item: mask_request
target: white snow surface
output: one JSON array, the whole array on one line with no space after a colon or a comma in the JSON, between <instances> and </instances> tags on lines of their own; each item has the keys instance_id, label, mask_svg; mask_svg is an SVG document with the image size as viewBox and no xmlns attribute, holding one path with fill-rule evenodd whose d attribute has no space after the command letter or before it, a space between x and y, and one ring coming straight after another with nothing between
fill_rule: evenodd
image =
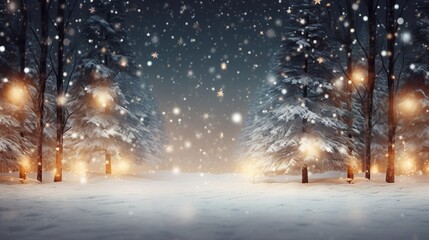
<instances>
[{"instance_id":1,"label":"white snow surface","mask_svg":"<svg viewBox=\"0 0 429 240\"><path fill-rule=\"evenodd\" d=\"M51 183L52 177L50 173L45 173L45 180L50 183L39 184L32 179L25 184L20 184L15 173L0 175L0 240L39 239L147 239L151 240L166 239L172 240L199 239L209 240L240 239L402 239L429 239L429 176L397 177L397 184L388 184L383 182L383 175L375 175L373 181L363 181L359 178L351 184L341 177L342 173L331 172L319 175L310 175L310 184L302 185L298 176L286 176L258 178L253 185L251 177L238 174L214 174L158 172L129 176L116 177L92 174L85 184L80 184L78 177L66 172L66 180L62 183Z\"/></svg>"}]
</instances>

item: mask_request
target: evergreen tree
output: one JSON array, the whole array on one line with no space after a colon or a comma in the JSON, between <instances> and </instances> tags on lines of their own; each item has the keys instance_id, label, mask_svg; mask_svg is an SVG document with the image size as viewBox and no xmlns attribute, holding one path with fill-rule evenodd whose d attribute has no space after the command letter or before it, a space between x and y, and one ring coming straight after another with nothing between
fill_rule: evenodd
<instances>
[{"instance_id":1,"label":"evergreen tree","mask_svg":"<svg viewBox=\"0 0 429 240\"><path fill-rule=\"evenodd\" d=\"M273 135L272 133L275 128L279 127L280 123L274 119L272 110L274 109L276 100L270 93L273 87L275 76L271 74L268 78L268 82L263 82L256 92L255 99L252 100L249 112L244 127L241 132L240 137L240 144L239 157L243 164L252 166L252 170L262 173L265 173L281 171L286 172L289 167L288 163L277 165L275 164L275 158L267 151L274 140L272 139Z\"/></svg>"},{"instance_id":2,"label":"evergreen tree","mask_svg":"<svg viewBox=\"0 0 429 240\"><path fill-rule=\"evenodd\" d=\"M19 164L18 160L24 151L23 150L21 138L19 129L21 125L19 121L14 113L20 111L17 106L13 106L13 104L8 103L7 94L1 94L0 99L0 129L2 134L0 136L0 160L3 165L8 167L11 169L16 169ZM3 93L6 89L4 82L0 82L0 89Z\"/></svg>"},{"instance_id":3,"label":"evergreen tree","mask_svg":"<svg viewBox=\"0 0 429 240\"><path fill-rule=\"evenodd\" d=\"M163 118L158 109L155 98L152 93L152 87L145 84L142 78L125 73L120 73L116 78L120 88L124 93L127 104L126 107L129 113L126 118L125 122L129 127L135 137L130 147L130 157L138 164L144 163L153 166L160 163L165 143L165 135L163 129Z\"/></svg>"},{"instance_id":4,"label":"evergreen tree","mask_svg":"<svg viewBox=\"0 0 429 240\"><path fill-rule=\"evenodd\" d=\"M70 105L74 112L71 123L72 128L70 137L74 137L70 146L79 157L86 156L87 161L92 159L91 155L103 153L107 159L106 172L110 174L112 157L120 159L127 158L138 164L147 164L154 165L159 162L164 140L161 118L150 90L143 82L140 76L140 72L134 62L134 54L131 50L132 46L127 37L127 31L125 17L127 3L119 0L107 0L94 3L95 13L88 18L83 29L83 40L86 44L81 51L83 56L83 60L75 77L75 84L71 95L76 96L76 101Z\"/></svg>"},{"instance_id":5,"label":"evergreen tree","mask_svg":"<svg viewBox=\"0 0 429 240\"><path fill-rule=\"evenodd\" d=\"M407 164L407 160L414 160L416 165L416 170L428 172L429 146L429 34L429 0L418 0L416 3L416 14L417 18L416 25L413 31L413 39L414 49L413 54L414 58L410 59L405 83L399 94L398 100L399 116L399 124L401 128L398 146L401 158L398 159L398 164L403 166Z\"/></svg>"},{"instance_id":6,"label":"evergreen tree","mask_svg":"<svg viewBox=\"0 0 429 240\"><path fill-rule=\"evenodd\" d=\"M109 68L90 59L85 59L79 67L77 75L78 84L73 88L71 94L77 99L69 104L73 113L72 118L70 123L73 128L71 130L71 139L66 143L71 144L66 147L69 158L75 156L79 159L89 161L96 159L100 156L105 156L107 174L112 173L112 156L118 156L121 151L120 147L124 143L131 143L132 135L125 127L124 122L126 114L130 114L124 107L126 104L124 96L117 83L113 81L114 74Z\"/></svg>"},{"instance_id":7,"label":"evergreen tree","mask_svg":"<svg viewBox=\"0 0 429 240\"><path fill-rule=\"evenodd\" d=\"M254 122L255 136L260 133L259 137L266 136L264 144L256 143L259 147L250 147L252 151L256 151L261 155L266 155L270 157L258 159L267 170L274 171L285 169L289 172L295 172L302 166L303 183L308 182L307 169L308 164L315 171L344 167L345 161L341 155L347 152L344 143L344 138L340 136L344 126L338 118L342 111L334 105L337 95L331 82L336 76L336 71L331 60L334 56L325 28L322 23L326 14L320 6L315 4L311 1L291 1L291 11L289 24L279 56L279 68L277 78L267 90L269 105L263 106L264 114L261 120Z\"/></svg>"}]
</instances>

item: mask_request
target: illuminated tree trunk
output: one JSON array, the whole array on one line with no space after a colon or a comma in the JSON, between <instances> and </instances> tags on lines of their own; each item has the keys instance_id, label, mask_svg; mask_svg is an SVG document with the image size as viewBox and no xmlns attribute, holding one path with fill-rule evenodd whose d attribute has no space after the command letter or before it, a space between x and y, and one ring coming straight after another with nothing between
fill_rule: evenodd
<instances>
[{"instance_id":1,"label":"illuminated tree trunk","mask_svg":"<svg viewBox=\"0 0 429 240\"><path fill-rule=\"evenodd\" d=\"M303 162L302 173L302 183L308 183L308 168L306 164L304 163ZM308 95L308 87L306 84L303 88L303 96L304 104L306 104ZM304 72L307 73L309 72L309 64L308 57L305 57L304 68ZM306 118L304 118L302 119L303 127L302 129L303 133L307 132L307 125L308 119ZM308 39L308 31L305 31L305 38ZM309 21L308 17L306 20L306 23L310 22Z\"/></svg>"},{"instance_id":2,"label":"illuminated tree trunk","mask_svg":"<svg viewBox=\"0 0 429 240\"><path fill-rule=\"evenodd\" d=\"M386 174L386 182L391 183L395 183L395 148L396 126L395 101L395 74L394 70L395 64L395 52L396 32L394 6L396 4L396 0L392 0L387 2L387 41L389 57L388 70L388 104L389 102L388 111L388 156Z\"/></svg>"},{"instance_id":3,"label":"illuminated tree trunk","mask_svg":"<svg viewBox=\"0 0 429 240\"><path fill-rule=\"evenodd\" d=\"M43 178L42 175L43 163L43 148L44 114L45 94L47 79L47 68L48 46L49 31L48 27L49 25L49 21L48 4L46 0L39 0L40 7L41 21L41 30L40 47L39 70L39 82L37 88L37 92L35 102L36 102L35 107L36 117L37 121L36 126L36 153L37 175L37 180L42 182Z\"/></svg>"},{"instance_id":4,"label":"illuminated tree trunk","mask_svg":"<svg viewBox=\"0 0 429 240\"><path fill-rule=\"evenodd\" d=\"M25 77L26 55L27 34L28 14L27 9L27 5L25 0L19 0L20 8L21 19L20 29L18 43L19 60L20 70L20 76L22 79L24 87L26 85L25 81ZM19 114L20 128L21 126L20 135L21 140L20 144L22 149L25 141L25 111L24 106L21 106ZM22 164L19 164L19 178L23 179L27 179L25 166L22 166Z\"/></svg>"},{"instance_id":5,"label":"illuminated tree trunk","mask_svg":"<svg viewBox=\"0 0 429 240\"><path fill-rule=\"evenodd\" d=\"M302 183L308 183L308 168L306 164L304 164L302 168Z\"/></svg>"},{"instance_id":6,"label":"illuminated tree trunk","mask_svg":"<svg viewBox=\"0 0 429 240\"><path fill-rule=\"evenodd\" d=\"M20 110L19 118L20 122L21 131L20 132L20 142L21 148L25 143L25 118L24 107L22 106ZM27 172L26 165L25 167L22 163L20 164L19 165L19 178L26 180L27 176L26 170Z\"/></svg>"},{"instance_id":7,"label":"illuminated tree trunk","mask_svg":"<svg viewBox=\"0 0 429 240\"><path fill-rule=\"evenodd\" d=\"M107 149L105 154L106 162L106 174L112 174L111 156L110 153L107 152Z\"/></svg>"},{"instance_id":8,"label":"illuminated tree trunk","mask_svg":"<svg viewBox=\"0 0 429 240\"><path fill-rule=\"evenodd\" d=\"M347 107L348 115L346 121L347 127L348 143L347 141L349 159L346 167L347 173L347 178L353 179L354 175L353 168L350 161L353 159L353 151L354 151L352 142L353 140L353 93L352 84L347 84ZM346 45L347 63L347 75L351 78L353 74L353 66L352 53L352 49L351 45Z\"/></svg>"},{"instance_id":9,"label":"illuminated tree trunk","mask_svg":"<svg viewBox=\"0 0 429 240\"><path fill-rule=\"evenodd\" d=\"M63 149L63 138L65 121L64 112L64 101L65 95L63 83L64 79L63 75L64 69L64 50L65 28L65 0L59 0L58 4L57 15L57 30L58 38L57 61L57 69L56 84L57 88L56 115L56 167L56 172L54 182L62 182L62 171Z\"/></svg>"},{"instance_id":10,"label":"illuminated tree trunk","mask_svg":"<svg viewBox=\"0 0 429 240\"><path fill-rule=\"evenodd\" d=\"M352 179L354 178L354 174L352 164L350 161L353 159L353 152L355 151L352 144L353 140L353 125L354 121L353 114L353 88L352 84L347 84L347 110L349 114L347 118L348 144L348 150L349 160L347 166L347 178ZM351 31L347 31L347 35L346 40L347 43L345 47L347 56L347 75L352 79L354 69L353 68L353 51L352 44L355 39L353 34ZM352 3L349 1L347 1L347 11L351 29L355 29L355 20L354 11L352 8Z\"/></svg>"},{"instance_id":11,"label":"illuminated tree trunk","mask_svg":"<svg viewBox=\"0 0 429 240\"><path fill-rule=\"evenodd\" d=\"M365 168L365 178L369 179L371 178L371 174L370 170L371 166L371 145L372 141L373 117L373 97L375 84L376 74L376 70L377 42L377 30L376 13L376 9L374 5L374 0L367 0L366 3L368 11L369 42L368 61L368 67L367 65L368 75L367 84L365 94L363 107L364 117L364 140L365 144L364 161L363 163Z\"/></svg>"},{"instance_id":12,"label":"illuminated tree trunk","mask_svg":"<svg viewBox=\"0 0 429 240\"><path fill-rule=\"evenodd\" d=\"M24 181L27 177L25 167L20 164L19 167L19 177L20 179L24 179Z\"/></svg>"}]
</instances>

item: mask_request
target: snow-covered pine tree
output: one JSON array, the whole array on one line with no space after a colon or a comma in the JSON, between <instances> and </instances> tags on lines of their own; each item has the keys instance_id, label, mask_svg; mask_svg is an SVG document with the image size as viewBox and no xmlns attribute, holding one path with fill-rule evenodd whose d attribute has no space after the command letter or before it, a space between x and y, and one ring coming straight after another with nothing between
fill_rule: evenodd
<instances>
[{"instance_id":1,"label":"snow-covered pine tree","mask_svg":"<svg viewBox=\"0 0 429 240\"><path fill-rule=\"evenodd\" d=\"M1 160L0 165L10 168L15 168L17 165L16 157L21 151L19 144L19 131L17 131L19 124L16 118L14 118L12 113L13 107L7 102L5 91L5 84L8 80L8 76L11 76L11 72L8 60L13 59L14 55L13 53L16 52L16 46L12 44L10 23L7 19L9 14L7 12L6 3L2 2L0 5L0 73L1 80L0 85L0 128L2 133L0 136L0 158Z\"/></svg>"},{"instance_id":2,"label":"snow-covered pine tree","mask_svg":"<svg viewBox=\"0 0 429 240\"><path fill-rule=\"evenodd\" d=\"M106 159L110 159L114 153L118 158L127 158L138 164L143 163L153 165L159 162L164 142L164 137L162 127L162 119L158 111L150 90L143 82L139 76L140 72L133 61L134 57L131 44L127 37L127 32L125 16L127 2L115 0L106 0L94 3L95 13L87 19L83 32L83 41L87 43L82 50L83 60L75 77L73 95L77 95L77 100L71 105L75 112L71 124L72 128L70 136L80 136L72 142L70 147L74 152L84 156L91 153L91 149L106 149ZM108 113L101 113L90 103L97 99L104 92L104 98L108 98L110 107ZM85 128L85 122L97 126L94 128ZM110 172L110 166L106 166L106 172ZM87 146L84 142L92 143ZM89 130L89 134L84 133Z\"/></svg>"},{"instance_id":3,"label":"snow-covered pine tree","mask_svg":"<svg viewBox=\"0 0 429 240\"><path fill-rule=\"evenodd\" d=\"M159 112L157 104L152 92L152 87L146 85L141 77L122 72L115 78L120 88L124 93L127 103L126 107L129 113L126 117L125 121L134 137L132 144L129 147L128 157L132 159L137 164L145 164L153 167L160 163L166 139L163 129L163 117Z\"/></svg>"},{"instance_id":4,"label":"snow-covered pine tree","mask_svg":"<svg viewBox=\"0 0 429 240\"><path fill-rule=\"evenodd\" d=\"M240 168L244 168L244 170L250 170L255 174L262 174L277 171L282 171L283 174L288 168L287 164L273 168L271 163L275 161L268 150L273 141L272 134L273 129L279 125L279 121L275 120L272 111L276 105L276 100L270 93L276 82L276 78L274 74L269 74L266 82L262 82L256 92L254 99L252 99L248 114L243 128L241 132L239 141L240 143L239 151L237 153L241 164Z\"/></svg>"},{"instance_id":5,"label":"snow-covered pine tree","mask_svg":"<svg viewBox=\"0 0 429 240\"><path fill-rule=\"evenodd\" d=\"M0 94L0 128L1 132L0 139L0 165L4 166L10 169L10 170L15 169L19 166L18 160L18 156L22 155L23 149L21 143L20 145L21 140L20 131L19 132L20 125L20 121L16 117L15 112L19 111L18 107L11 105L7 99L7 92L5 95L4 91L6 90L5 84L2 80L0 83L0 90L3 94Z\"/></svg>"},{"instance_id":6,"label":"snow-covered pine tree","mask_svg":"<svg viewBox=\"0 0 429 240\"><path fill-rule=\"evenodd\" d=\"M429 172L428 164L429 154L429 34L429 0L418 0L416 3L416 14L417 18L416 25L413 31L413 43L414 45L412 54L414 58L409 60L409 65L407 72L406 80L399 94L398 99L400 134L398 146L400 152L399 155L406 155L398 159L399 166L407 164L406 159L415 161L417 171Z\"/></svg>"},{"instance_id":7,"label":"snow-covered pine tree","mask_svg":"<svg viewBox=\"0 0 429 240\"><path fill-rule=\"evenodd\" d=\"M264 156L257 159L259 165L264 166L266 172L284 170L297 173L301 166L302 170L303 183L308 182L307 165L313 171L344 168L347 151L344 144L344 138L340 135L345 126L338 120L338 115L343 113L332 103L336 94L331 82L335 77L335 69L331 60L334 56L323 23L325 15L323 8L312 1L291 1L291 13L287 31L284 35L284 40L279 56L279 67L277 79L272 86L268 88L267 93L271 102L265 106L261 106L265 114L260 121L253 121L255 131L254 136L259 137L264 136L264 144L250 142L250 150ZM251 145L256 143L258 147ZM260 131L261 135L255 133Z\"/></svg>"},{"instance_id":8,"label":"snow-covered pine tree","mask_svg":"<svg viewBox=\"0 0 429 240\"><path fill-rule=\"evenodd\" d=\"M68 145L66 148L67 156L71 159L77 159L89 162L94 159L100 159L99 156L105 156L106 165L106 174L112 174L112 156L119 156L123 142L131 143L133 137L124 125L125 115L130 114L124 106L126 105L125 99L117 83L113 82L114 73L107 67L93 59L84 59L78 70L75 86L71 90L71 95L77 100L70 102L70 108L73 113L70 123L72 127L69 137L72 138L64 142Z\"/></svg>"},{"instance_id":9,"label":"snow-covered pine tree","mask_svg":"<svg viewBox=\"0 0 429 240\"><path fill-rule=\"evenodd\" d=\"M31 142L28 134L31 130L28 118L31 114L31 108L29 90L27 84L23 79L25 61L21 61L21 56L17 57L17 53L23 51L19 48L23 45L20 40L23 36L20 35L22 31L16 25L12 24L16 21L23 22L22 14L15 12L11 12L7 6L10 3L2 2L0 5L0 98L0 128L2 133L0 137L0 159L10 170L14 170L19 167L19 174L20 178L26 178L26 172L30 170L29 153L30 155Z\"/></svg>"}]
</instances>

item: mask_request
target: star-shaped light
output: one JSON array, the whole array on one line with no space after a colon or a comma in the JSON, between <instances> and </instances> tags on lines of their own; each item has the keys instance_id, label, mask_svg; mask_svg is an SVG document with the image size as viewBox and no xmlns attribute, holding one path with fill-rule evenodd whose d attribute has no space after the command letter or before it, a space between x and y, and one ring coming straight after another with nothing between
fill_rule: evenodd
<instances>
[{"instance_id":1,"label":"star-shaped light","mask_svg":"<svg viewBox=\"0 0 429 240\"><path fill-rule=\"evenodd\" d=\"M154 59L158 59L159 55L157 52L153 52L151 55L152 58Z\"/></svg>"},{"instance_id":2,"label":"star-shaped light","mask_svg":"<svg viewBox=\"0 0 429 240\"><path fill-rule=\"evenodd\" d=\"M219 89L219 91L217 93L217 97L221 98L225 96L224 95L223 89Z\"/></svg>"},{"instance_id":3,"label":"star-shaped light","mask_svg":"<svg viewBox=\"0 0 429 240\"><path fill-rule=\"evenodd\" d=\"M314 2L317 6L317 4L321 4L321 0L314 0Z\"/></svg>"},{"instance_id":4,"label":"star-shaped light","mask_svg":"<svg viewBox=\"0 0 429 240\"><path fill-rule=\"evenodd\" d=\"M92 14L94 14L96 11L95 7L91 7L90 9L89 7L89 12Z\"/></svg>"},{"instance_id":5,"label":"star-shaped light","mask_svg":"<svg viewBox=\"0 0 429 240\"><path fill-rule=\"evenodd\" d=\"M209 113L204 113L203 116L204 121L205 120L209 119L210 116Z\"/></svg>"},{"instance_id":6,"label":"star-shaped light","mask_svg":"<svg viewBox=\"0 0 429 240\"><path fill-rule=\"evenodd\" d=\"M286 12L289 14L293 13L292 12L292 11L291 7L289 7Z\"/></svg>"}]
</instances>

